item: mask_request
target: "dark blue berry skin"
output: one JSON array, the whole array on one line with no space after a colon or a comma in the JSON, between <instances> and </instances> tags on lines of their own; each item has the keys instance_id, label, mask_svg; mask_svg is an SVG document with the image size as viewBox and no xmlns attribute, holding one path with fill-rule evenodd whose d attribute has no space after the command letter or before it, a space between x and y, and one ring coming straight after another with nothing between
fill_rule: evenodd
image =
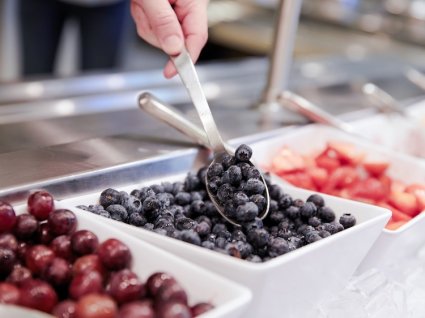
<instances>
[{"instance_id":1,"label":"dark blue berry skin","mask_svg":"<svg viewBox=\"0 0 425 318\"><path fill-rule=\"evenodd\" d=\"M175 204L177 204L183 206L184 206L191 203L191 197L190 193L186 192L181 192L177 194L176 194L174 198L175 200Z\"/></svg>"},{"instance_id":2,"label":"dark blue berry skin","mask_svg":"<svg viewBox=\"0 0 425 318\"><path fill-rule=\"evenodd\" d=\"M296 199L294 200L293 201L293 206L295 206L300 208L306 203L301 199Z\"/></svg>"},{"instance_id":3,"label":"dark blue berry skin","mask_svg":"<svg viewBox=\"0 0 425 318\"><path fill-rule=\"evenodd\" d=\"M284 220L285 218L285 216L283 212L281 211L274 211L269 214L268 219L274 224L278 224Z\"/></svg>"},{"instance_id":4,"label":"dark blue berry skin","mask_svg":"<svg viewBox=\"0 0 425 318\"><path fill-rule=\"evenodd\" d=\"M312 243L321 240L322 238L317 231L313 231L306 233L305 238L305 239L307 243Z\"/></svg>"},{"instance_id":5,"label":"dark blue berry skin","mask_svg":"<svg viewBox=\"0 0 425 318\"><path fill-rule=\"evenodd\" d=\"M201 244L201 240L199 236L195 231L191 230L185 230L181 232L181 234L180 239L185 242L196 245L200 246Z\"/></svg>"},{"instance_id":6,"label":"dark blue berry skin","mask_svg":"<svg viewBox=\"0 0 425 318\"><path fill-rule=\"evenodd\" d=\"M248 162L251 158L252 154L252 150L248 145L242 144L236 149L235 153L235 157L238 162Z\"/></svg>"},{"instance_id":7,"label":"dark blue berry skin","mask_svg":"<svg viewBox=\"0 0 425 318\"><path fill-rule=\"evenodd\" d=\"M227 154L225 154L222 158L221 163L223 167L224 170L226 170L231 166L235 164L236 162L234 157Z\"/></svg>"},{"instance_id":8,"label":"dark blue berry skin","mask_svg":"<svg viewBox=\"0 0 425 318\"><path fill-rule=\"evenodd\" d=\"M247 237L248 242L255 248L258 249L266 246L268 242L270 235L265 229L253 229L248 232Z\"/></svg>"},{"instance_id":9,"label":"dark blue berry skin","mask_svg":"<svg viewBox=\"0 0 425 318\"><path fill-rule=\"evenodd\" d=\"M97 205L89 205L87 208L88 211L93 213L95 214L99 214L100 212L105 210L102 205L95 204Z\"/></svg>"},{"instance_id":10,"label":"dark blue berry skin","mask_svg":"<svg viewBox=\"0 0 425 318\"><path fill-rule=\"evenodd\" d=\"M238 166L234 165L230 167L229 168L227 171L229 175L229 180L231 185L238 186L240 183L242 179L242 174L241 170Z\"/></svg>"},{"instance_id":11,"label":"dark blue berry skin","mask_svg":"<svg viewBox=\"0 0 425 318\"><path fill-rule=\"evenodd\" d=\"M160 208L162 209L166 209L167 208L172 204L174 203L174 198L171 194L163 192L157 194L156 197L160 204Z\"/></svg>"},{"instance_id":12,"label":"dark blue berry skin","mask_svg":"<svg viewBox=\"0 0 425 318\"><path fill-rule=\"evenodd\" d=\"M316 227L320 225L321 224L321 220L317 217L315 216L308 219L308 224L312 226L312 227Z\"/></svg>"},{"instance_id":13,"label":"dark blue berry skin","mask_svg":"<svg viewBox=\"0 0 425 318\"><path fill-rule=\"evenodd\" d=\"M139 227L140 227L146 224L147 222L146 218L139 214L135 213L131 214L130 214L128 218L128 224L133 225Z\"/></svg>"},{"instance_id":14,"label":"dark blue berry skin","mask_svg":"<svg viewBox=\"0 0 425 318\"><path fill-rule=\"evenodd\" d=\"M232 241L235 241L246 242L246 235L239 229L235 229L232 233L232 238L231 236Z\"/></svg>"},{"instance_id":15,"label":"dark blue berry skin","mask_svg":"<svg viewBox=\"0 0 425 318\"><path fill-rule=\"evenodd\" d=\"M196 200L191 203L190 212L191 216L195 216L204 214L205 205L204 201L200 200Z\"/></svg>"},{"instance_id":16,"label":"dark blue berry skin","mask_svg":"<svg viewBox=\"0 0 425 318\"><path fill-rule=\"evenodd\" d=\"M155 222L154 224L155 228L160 228L165 230L168 232L174 231L175 227L174 229L173 221L167 218L159 217Z\"/></svg>"},{"instance_id":17,"label":"dark blue berry skin","mask_svg":"<svg viewBox=\"0 0 425 318\"><path fill-rule=\"evenodd\" d=\"M201 246L208 249L213 250L215 249L215 243L210 241L203 241L201 244Z\"/></svg>"},{"instance_id":18,"label":"dark blue berry skin","mask_svg":"<svg viewBox=\"0 0 425 318\"><path fill-rule=\"evenodd\" d=\"M267 201L266 199L263 195L259 194L254 194L256 195L253 195L249 198L251 202L252 202L257 205L260 214L261 211L262 212L266 209L267 205Z\"/></svg>"},{"instance_id":19,"label":"dark blue berry skin","mask_svg":"<svg viewBox=\"0 0 425 318\"><path fill-rule=\"evenodd\" d=\"M181 230L188 230L192 229L196 227L196 222L193 220L189 218L179 218L175 223L176 229Z\"/></svg>"},{"instance_id":20,"label":"dark blue berry skin","mask_svg":"<svg viewBox=\"0 0 425 318\"><path fill-rule=\"evenodd\" d=\"M173 231L168 233L167 235L172 238L180 240L181 238L181 232L177 230L175 230Z\"/></svg>"},{"instance_id":21,"label":"dark blue berry skin","mask_svg":"<svg viewBox=\"0 0 425 318\"><path fill-rule=\"evenodd\" d=\"M149 187L156 193L154 194L163 193L164 191L164 187L162 185L154 184Z\"/></svg>"},{"instance_id":22,"label":"dark blue berry skin","mask_svg":"<svg viewBox=\"0 0 425 318\"><path fill-rule=\"evenodd\" d=\"M98 215L103 216L101 217L111 218L111 217L110 213L105 210L103 210L99 212Z\"/></svg>"},{"instance_id":23,"label":"dark blue berry skin","mask_svg":"<svg viewBox=\"0 0 425 318\"><path fill-rule=\"evenodd\" d=\"M216 234L214 234L212 233L208 235L205 240L208 241L215 243L215 242L217 238Z\"/></svg>"},{"instance_id":24,"label":"dark blue berry skin","mask_svg":"<svg viewBox=\"0 0 425 318\"><path fill-rule=\"evenodd\" d=\"M217 193L218 189L221 185L221 178L219 177L212 177L208 182L208 187L209 191L215 194Z\"/></svg>"},{"instance_id":25,"label":"dark blue berry skin","mask_svg":"<svg viewBox=\"0 0 425 318\"><path fill-rule=\"evenodd\" d=\"M218 189L217 194L217 198L221 203L225 203L228 200L232 199L234 191L234 188L229 184L224 184Z\"/></svg>"},{"instance_id":26,"label":"dark blue berry skin","mask_svg":"<svg viewBox=\"0 0 425 318\"><path fill-rule=\"evenodd\" d=\"M204 212L206 216L211 217L217 217L218 215L217 209L211 201L206 201L205 204L205 210Z\"/></svg>"},{"instance_id":27,"label":"dark blue berry skin","mask_svg":"<svg viewBox=\"0 0 425 318\"><path fill-rule=\"evenodd\" d=\"M194 220L199 223L204 222L208 223L211 228L212 226L212 222L210 218L204 215L202 215L198 217Z\"/></svg>"},{"instance_id":28,"label":"dark blue berry skin","mask_svg":"<svg viewBox=\"0 0 425 318\"><path fill-rule=\"evenodd\" d=\"M279 229L277 235L277 236L287 240L288 239L293 236L294 233L289 229Z\"/></svg>"},{"instance_id":29,"label":"dark blue berry skin","mask_svg":"<svg viewBox=\"0 0 425 318\"><path fill-rule=\"evenodd\" d=\"M147 197L143 203L143 209L146 213L147 212L159 209L160 208L160 204L159 200L155 197Z\"/></svg>"},{"instance_id":30,"label":"dark blue berry skin","mask_svg":"<svg viewBox=\"0 0 425 318\"><path fill-rule=\"evenodd\" d=\"M130 194L130 195L134 196L140 200L141 192L139 189L135 189L131 191Z\"/></svg>"},{"instance_id":31,"label":"dark blue berry skin","mask_svg":"<svg viewBox=\"0 0 425 318\"><path fill-rule=\"evenodd\" d=\"M278 210L278 205L277 201L271 199L270 201L269 208L269 212L273 212Z\"/></svg>"},{"instance_id":32,"label":"dark blue berry skin","mask_svg":"<svg viewBox=\"0 0 425 318\"><path fill-rule=\"evenodd\" d=\"M154 224L150 223L146 223L143 227L145 229L151 231L154 229Z\"/></svg>"},{"instance_id":33,"label":"dark blue berry skin","mask_svg":"<svg viewBox=\"0 0 425 318\"><path fill-rule=\"evenodd\" d=\"M335 225L337 232L340 232L344 230L344 226L343 225L339 223L334 221L335 222L331 222Z\"/></svg>"},{"instance_id":34,"label":"dark blue berry skin","mask_svg":"<svg viewBox=\"0 0 425 318\"><path fill-rule=\"evenodd\" d=\"M261 179L261 174L259 170L253 166L250 166L248 169L246 179Z\"/></svg>"},{"instance_id":35,"label":"dark blue berry skin","mask_svg":"<svg viewBox=\"0 0 425 318\"><path fill-rule=\"evenodd\" d=\"M235 192L233 196L233 203L236 207L237 206L247 203L249 200L248 196L245 193L241 192Z\"/></svg>"},{"instance_id":36,"label":"dark blue berry skin","mask_svg":"<svg viewBox=\"0 0 425 318\"><path fill-rule=\"evenodd\" d=\"M101 193L99 202L105 209L109 206L113 204L119 204L120 200L120 194L117 190L110 188L108 188Z\"/></svg>"},{"instance_id":37,"label":"dark blue berry skin","mask_svg":"<svg viewBox=\"0 0 425 318\"><path fill-rule=\"evenodd\" d=\"M274 200L279 201L279 199L282 195L283 193L281 189L278 185L271 185L268 187L269 193L270 198Z\"/></svg>"},{"instance_id":38,"label":"dark blue berry skin","mask_svg":"<svg viewBox=\"0 0 425 318\"><path fill-rule=\"evenodd\" d=\"M288 242L291 246L291 243L296 249L301 247L304 246L304 240L298 237L294 236L293 236L289 238L288 237Z\"/></svg>"},{"instance_id":39,"label":"dark blue berry skin","mask_svg":"<svg viewBox=\"0 0 425 318\"><path fill-rule=\"evenodd\" d=\"M332 235L338 232L338 227L337 229L336 223L332 222L330 223L324 223L322 224L324 229L324 230L328 231Z\"/></svg>"},{"instance_id":40,"label":"dark blue berry skin","mask_svg":"<svg viewBox=\"0 0 425 318\"><path fill-rule=\"evenodd\" d=\"M288 218L293 219L297 219L300 215L300 211L298 207L294 206L290 206L285 210L285 214Z\"/></svg>"},{"instance_id":41,"label":"dark blue berry skin","mask_svg":"<svg viewBox=\"0 0 425 318\"><path fill-rule=\"evenodd\" d=\"M284 193L279 197L278 204L280 209L284 210L288 208L292 205L292 197L289 195L285 193Z\"/></svg>"},{"instance_id":42,"label":"dark blue berry skin","mask_svg":"<svg viewBox=\"0 0 425 318\"><path fill-rule=\"evenodd\" d=\"M240 223L244 223L253 221L258 216L259 212L258 208L256 204L252 202L248 202L244 204L237 207L235 216L236 220Z\"/></svg>"},{"instance_id":43,"label":"dark blue berry skin","mask_svg":"<svg viewBox=\"0 0 425 318\"><path fill-rule=\"evenodd\" d=\"M253 249L252 245L246 242L241 241L237 241L236 244L236 245L239 250L240 254L243 259L245 259L250 255L252 254L253 250Z\"/></svg>"},{"instance_id":44,"label":"dark blue berry skin","mask_svg":"<svg viewBox=\"0 0 425 318\"><path fill-rule=\"evenodd\" d=\"M140 200L136 197L135 196L126 194L121 196L121 205L126 209L129 214L136 213L141 213L142 211L142 204Z\"/></svg>"},{"instance_id":45,"label":"dark blue berry skin","mask_svg":"<svg viewBox=\"0 0 425 318\"><path fill-rule=\"evenodd\" d=\"M201 186L202 185L199 179L196 175L191 172L189 172L185 179L184 184L184 191L188 192L197 191Z\"/></svg>"},{"instance_id":46,"label":"dark blue berry skin","mask_svg":"<svg viewBox=\"0 0 425 318\"><path fill-rule=\"evenodd\" d=\"M301 217L308 220L311 217L315 216L317 212L317 209L314 203L310 202L306 202L300 209L300 213Z\"/></svg>"},{"instance_id":47,"label":"dark blue berry skin","mask_svg":"<svg viewBox=\"0 0 425 318\"><path fill-rule=\"evenodd\" d=\"M253 220L255 221L248 222L243 224L242 226L245 231L245 233L248 233L250 230L255 229L261 229L264 227L263 222L260 218L259 219L258 217Z\"/></svg>"},{"instance_id":48,"label":"dark blue berry skin","mask_svg":"<svg viewBox=\"0 0 425 318\"><path fill-rule=\"evenodd\" d=\"M318 211L318 215L321 219L324 222L328 222L326 223L332 222L335 220L336 216L334 212L331 208L324 206L325 207L321 207Z\"/></svg>"},{"instance_id":49,"label":"dark blue berry skin","mask_svg":"<svg viewBox=\"0 0 425 318\"><path fill-rule=\"evenodd\" d=\"M144 202L145 199L149 197L155 197L155 192L149 187L145 187L141 188L138 194L138 198L142 201L140 202Z\"/></svg>"},{"instance_id":50,"label":"dark blue berry skin","mask_svg":"<svg viewBox=\"0 0 425 318\"><path fill-rule=\"evenodd\" d=\"M308 232L315 231L315 230L312 226L305 224L304 224L300 226L297 231L299 234L306 235Z\"/></svg>"},{"instance_id":51,"label":"dark blue berry skin","mask_svg":"<svg viewBox=\"0 0 425 318\"><path fill-rule=\"evenodd\" d=\"M194 191L196 192L191 192L191 199L192 203L194 201L201 200L201 202L204 198L204 196L203 192L199 191Z\"/></svg>"},{"instance_id":52,"label":"dark blue berry skin","mask_svg":"<svg viewBox=\"0 0 425 318\"><path fill-rule=\"evenodd\" d=\"M164 182L160 184L163 188L163 192L169 193L172 194L173 192L173 184L170 182Z\"/></svg>"},{"instance_id":53,"label":"dark blue berry skin","mask_svg":"<svg viewBox=\"0 0 425 318\"><path fill-rule=\"evenodd\" d=\"M197 173L197 178L198 176L200 182L204 187L206 184L206 183L208 167L203 167L199 169Z\"/></svg>"},{"instance_id":54,"label":"dark blue berry skin","mask_svg":"<svg viewBox=\"0 0 425 318\"><path fill-rule=\"evenodd\" d=\"M268 247L269 256L273 258L287 253L290 251L288 242L284 239L279 237L273 239L269 242Z\"/></svg>"},{"instance_id":55,"label":"dark blue berry skin","mask_svg":"<svg viewBox=\"0 0 425 318\"><path fill-rule=\"evenodd\" d=\"M213 233L217 235L220 232L225 231L227 230L227 226L223 223L217 223L213 226L212 230L212 234Z\"/></svg>"},{"instance_id":56,"label":"dark blue berry skin","mask_svg":"<svg viewBox=\"0 0 425 318\"><path fill-rule=\"evenodd\" d=\"M222 176L220 180L220 183L223 184L229 184L231 183L229 171L225 171Z\"/></svg>"},{"instance_id":57,"label":"dark blue berry skin","mask_svg":"<svg viewBox=\"0 0 425 318\"><path fill-rule=\"evenodd\" d=\"M174 184L173 182L173 188L172 193L175 197L178 193L183 192L184 186L185 185L181 182L175 182Z\"/></svg>"},{"instance_id":58,"label":"dark blue berry skin","mask_svg":"<svg viewBox=\"0 0 425 318\"><path fill-rule=\"evenodd\" d=\"M218 162L214 163L208 167L207 174L208 180L214 177L222 177L224 171L223 166L221 163L216 163Z\"/></svg>"},{"instance_id":59,"label":"dark blue berry skin","mask_svg":"<svg viewBox=\"0 0 425 318\"><path fill-rule=\"evenodd\" d=\"M226 216L232 219L234 219L236 214L236 206L233 202L232 200L228 200L224 205L223 207L224 213Z\"/></svg>"},{"instance_id":60,"label":"dark blue berry skin","mask_svg":"<svg viewBox=\"0 0 425 318\"><path fill-rule=\"evenodd\" d=\"M318 234L323 238L325 238L331 236L331 235L328 231L324 230L320 230L322 231L318 231Z\"/></svg>"},{"instance_id":61,"label":"dark blue berry skin","mask_svg":"<svg viewBox=\"0 0 425 318\"><path fill-rule=\"evenodd\" d=\"M325 205L325 201L324 201L323 197L318 194L312 194L307 198L306 202L311 202L315 204L317 208L320 208L324 206Z\"/></svg>"},{"instance_id":62,"label":"dark blue berry skin","mask_svg":"<svg viewBox=\"0 0 425 318\"><path fill-rule=\"evenodd\" d=\"M201 237L205 237L211 233L211 226L206 222L201 222L197 224L194 229L199 235Z\"/></svg>"},{"instance_id":63,"label":"dark blue berry skin","mask_svg":"<svg viewBox=\"0 0 425 318\"><path fill-rule=\"evenodd\" d=\"M228 242L224 237L217 237L215 241L215 245L216 247L221 249L225 249L226 246Z\"/></svg>"},{"instance_id":64,"label":"dark blue berry skin","mask_svg":"<svg viewBox=\"0 0 425 318\"><path fill-rule=\"evenodd\" d=\"M262 263L262 261L261 257L257 256L259 255L253 255L253 254L249 256L245 259L253 263Z\"/></svg>"},{"instance_id":65,"label":"dark blue berry skin","mask_svg":"<svg viewBox=\"0 0 425 318\"><path fill-rule=\"evenodd\" d=\"M225 231L221 231L216 234L218 238L219 237L222 237L226 239L228 241L232 240L231 239L231 235L232 236L230 232L227 230L223 230Z\"/></svg>"},{"instance_id":66,"label":"dark blue berry skin","mask_svg":"<svg viewBox=\"0 0 425 318\"><path fill-rule=\"evenodd\" d=\"M261 181L257 179L248 179L244 188L245 192L251 195L256 194L263 194L265 190L265 186L262 181Z\"/></svg>"},{"instance_id":67,"label":"dark blue berry skin","mask_svg":"<svg viewBox=\"0 0 425 318\"><path fill-rule=\"evenodd\" d=\"M248 177L248 173L251 167L252 167L249 163L243 162L241 162L236 165L241 169L241 171L243 179L249 179Z\"/></svg>"},{"instance_id":68,"label":"dark blue berry skin","mask_svg":"<svg viewBox=\"0 0 425 318\"><path fill-rule=\"evenodd\" d=\"M241 253L237 244L233 243L229 243L225 246L225 250L228 254L229 255L236 258L242 258Z\"/></svg>"},{"instance_id":69,"label":"dark blue berry skin","mask_svg":"<svg viewBox=\"0 0 425 318\"><path fill-rule=\"evenodd\" d=\"M354 216L350 214L346 213L341 216L339 222L344 228L345 229L349 228L355 225L356 224L356 220Z\"/></svg>"},{"instance_id":70,"label":"dark blue berry skin","mask_svg":"<svg viewBox=\"0 0 425 318\"><path fill-rule=\"evenodd\" d=\"M114 204L107 207L106 210L110 214L111 218L115 220L124 222L127 220L128 216L128 214L125 208L122 206L118 204Z\"/></svg>"}]
</instances>

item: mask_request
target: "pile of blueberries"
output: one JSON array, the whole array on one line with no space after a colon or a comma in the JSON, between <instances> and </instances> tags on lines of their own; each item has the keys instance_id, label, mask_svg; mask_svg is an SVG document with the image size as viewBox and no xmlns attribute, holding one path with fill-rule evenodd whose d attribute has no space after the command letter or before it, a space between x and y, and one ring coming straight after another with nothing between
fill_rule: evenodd
<instances>
[{"instance_id":1,"label":"pile of blueberries","mask_svg":"<svg viewBox=\"0 0 425 318\"><path fill-rule=\"evenodd\" d=\"M102 192L98 204L78 207L90 212L120 221L231 256L254 262L263 262L325 238L355 225L357 220L350 214L344 214L337 221L334 211L325 205L323 197L315 193L305 201L290 196L277 185L271 183L269 174L264 174L265 185L261 182L258 170L246 163L253 152L247 145L241 145L233 156L225 157L222 163L210 168L203 167L195 174L190 171L183 182L155 184L139 189L135 189L129 193L108 188ZM210 191L216 194L217 199L225 205L226 213L236 218L243 225L239 227L227 222L218 212L208 196L206 189L207 178ZM270 197L269 213L263 221L257 216L265 207L265 186L267 186Z\"/></svg>"}]
</instances>

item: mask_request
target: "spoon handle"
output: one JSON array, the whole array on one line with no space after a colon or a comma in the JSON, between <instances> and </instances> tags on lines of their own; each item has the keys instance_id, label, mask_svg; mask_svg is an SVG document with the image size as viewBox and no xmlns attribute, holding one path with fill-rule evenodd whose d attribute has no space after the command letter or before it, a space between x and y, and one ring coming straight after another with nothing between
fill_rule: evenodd
<instances>
[{"instance_id":1,"label":"spoon handle","mask_svg":"<svg viewBox=\"0 0 425 318\"><path fill-rule=\"evenodd\" d=\"M304 98L292 92L288 91L283 91L278 97L278 101L282 104L286 106L291 110L295 111L315 122L320 123L331 126L350 134L354 134L354 130L352 126L346 123L324 111L317 106L312 103Z\"/></svg>"},{"instance_id":2,"label":"spoon handle","mask_svg":"<svg viewBox=\"0 0 425 318\"><path fill-rule=\"evenodd\" d=\"M210 148L210 145L207 136L203 130L196 125L189 121L181 111L170 105L166 104L158 99L153 95L147 92L143 92L138 96L139 107L154 117L181 132L200 145ZM232 153L234 152L231 147L225 144L226 151Z\"/></svg>"},{"instance_id":3,"label":"spoon handle","mask_svg":"<svg viewBox=\"0 0 425 318\"><path fill-rule=\"evenodd\" d=\"M225 152L225 147L213 117L198 77L193 63L187 50L184 48L182 52L177 56L171 58L179 74L181 79L189 94L197 111L204 129L206 133L209 144L215 153Z\"/></svg>"},{"instance_id":4,"label":"spoon handle","mask_svg":"<svg viewBox=\"0 0 425 318\"><path fill-rule=\"evenodd\" d=\"M396 113L405 117L407 117L407 113L392 96L382 89L376 85L372 83L366 83L362 88L363 93L368 97L371 102L372 106L373 106L382 112L391 113Z\"/></svg>"}]
</instances>

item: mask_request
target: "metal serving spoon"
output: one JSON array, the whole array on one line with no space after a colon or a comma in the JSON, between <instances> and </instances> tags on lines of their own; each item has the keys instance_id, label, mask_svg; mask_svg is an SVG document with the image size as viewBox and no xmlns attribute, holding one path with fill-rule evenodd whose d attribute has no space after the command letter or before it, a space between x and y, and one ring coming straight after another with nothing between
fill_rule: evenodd
<instances>
[{"instance_id":1,"label":"metal serving spoon","mask_svg":"<svg viewBox=\"0 0 425 318\"><path fill-rule=\"evenodd\" d=\"M168 124L189 137L199 144L211 149L210 143L206 133L196 125L186 119L182 113L178 110L169 105L164 104L149 93L146 92L139 95L139 107L155 117L156 118ZM215 198L208 188L208 183L206 179L207 191L213 203L216 207L219 213L229 222L235 225L240 226L237 222L224 213L224 209ZM266 207L258 216L260 219L264 219L267 215L269 210L270 200L269 193L266 185L265 187L265 197L267 202ZM232 147L227 144L221 143L225 153L233 155L234 151ZM223 154L223 152L218 154L219 156L215 153L215 158L211 164L218 161ZM261 180L265 185L265 181L263 175L261 175ZM254 166L250 161L249 165Z\"/></svg>"}]
</instances>

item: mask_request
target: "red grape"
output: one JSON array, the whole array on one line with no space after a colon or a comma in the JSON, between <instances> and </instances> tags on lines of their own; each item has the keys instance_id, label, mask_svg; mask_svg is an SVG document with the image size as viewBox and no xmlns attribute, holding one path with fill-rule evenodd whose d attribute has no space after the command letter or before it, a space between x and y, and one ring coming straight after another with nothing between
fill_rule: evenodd
<instances>
[{"instance_id":1,"label":"red grape","mask_svg":"<svg viewBox=\"0 0 425 318\"><path fill-rule=\"evenodd\" d=\"M47 219L49 214L54 208L54 202L53 198L51 194L45 191L38 191L31 194L28 199L27 203L28 207L28 212L33 215L39 220L42 221Z\"/></svg>"},{"instance_id":2,"label":"red grape","mask_svg":"<svg viewBox=\"0 0 425 318\"><path fill-rule=\"evenodd\" d=\"M163 304L170 302L179 302L185 304L187 304L187 295L184 289L176 282L177 283L171 284L166 284L162 286L158 289L157 294L155 298L155 302L160 305Z\"/></svg>"},{"instance_id":3,"label":"red grape","mask_svg":"<svg viewBox=\"0 0 425 318\"><path fill-rule=\"evenodd\" d=\"M71 261L74 257L72 250L71 244L71 240L70 236L64 235L60 235L62 236L58 236L55 238L53 240L50 244L50 246L55 253L56 256L63 258L69 261Z\"/></svg>"},{"instance_id":4,"label":"red grape","mask_svg":"<svg viewBox=\"0 0 425 318\"><path fill-rule=\"evenodd\" d=\"M192 318L192 316L190 308L185 304L178 302L168 302L158 308L156 318Z\"/></svg>"},{"instance_id":5,"label":"red grape","mask_svg":"<svg viewBox=\"0 0 425 318\"><path fill-rule=\"evenodd\" d=\"M21 290L20 305L49 313L50 313L54 307L57 303L57 297L56 293L52 287L48 284L40 280L30 280L24 284Z\"/></svg>"},{"instance_id":6,"label":"red grape","mask_svg":"<svg viewBox=\"0 0 425 318\"><path fill-rule=\"evenodd\" d=\"M14 235L13 235L9 233L2 233L4 234L0 234L0 247L12 250L15 253L17 253L18 247L18 243Z\"/></svg>"},{"instance_id":7,"label":"red grape","mask_svg":"<svg viewBox=\"0 0 425 318\"><path fill-rule=\"evenodd\" d=\"M52 261L49 266L45 269L43 277L51 284L54 286L62 286L67 285L70 281L72 277L71 265L65 260L61 258L55 257Z\"/></svg>"},{"instance_id":8,"label":"red grape","mask_svg":"<svg viewBox=\"0 0 425 318\"><path fill-rule=\"evenodd\" d=\"M49 214L48 219L48 223L52 234L56 236L68 234L72 234L75 230L77 226L77 220L75 215L72 211L64 209L60 209L54 211Z\"/></svg>"},{"instance_id":9,"label":"red grape","mask_svg":"<svg viewBox=\"0 0 425 318\"><path fill-rule=\"evenodd\" d=\"M7 279L7 281L19 287L23 285L26 282L32 279L32 274L30 270L28 268L20 266L21 267L15 267L10 274Z\"/></svg>"},{"instance_id":10,"label":"red grape","mask_svg":"<svg viewBox=\"0 0 425 318\"><path fill-rule=\"evenodd\" d=\"M73 267L73 274L76 275L86 272L95 271L99 272L104 278L106 275L106 271L101 262L98 255L96 254L89 254L91 255L86 255L79 258L74 262Z\"/></svg>"},{"instance_id":11,"label":"red grape","mask_svg":"<svg viewBox=\"0 0 425 318\"><path fill-rule=\"evenodd\" d=\"M18 215L16 219L16 223L14 228L14 232L17 238L21 240L28 240L34 237L38 229L39 224L35 217L29 214L25 213L25 214Z\"/></svg>"},{"instance_id":12,"label":"red grape","mask_svg":"<svg viewBox=\"0 0 425 318\"><path fill-rule=\"evenodd\" d=\"M146 283L147 289L151 296L155 297L160 287L161 287L165 284L172 284L176 283L176 280L170 275L166 273L161 272L157 272L157 273L152 274L148 279Z\"/></svg>"},{"instance_id":13,"label":"red grape","mask_svg":"<svg viewBox=\"0 0 425 318\"><path fill-rule=\"evenodd\" d=\"M24 262L25 260L28 249L31 247L28 243L29 242L19 242L18 244L17 255L20 260Z\"/></svg>"},{"instance_id":14,"label":"red grape","mask_svg":"<svg viewBox=\"0 0 425 318\"><path fill-rule=\"evenodd\" d=\"M155 312L154 310L151 302L146 300L144 301L136 301L128 303L122 306L118 314L118 318L154 318L155 316Z\"/></svg>"},{"instance_id":15,"label":"red grape","mask_svg":"<svg viewBox=\"0 0 425 318\"><path fill-rule=\"evenodd\" d=\"M145 291L144 286L135 273L127 269L125 269L120 271L113 274L110 279L107 290L109 294L116 300L118 304L122 304L133 301L141 299L145 295Z\"/></svg>"},{"instance_id":16,"label":"red grape","mask_svg":"<svg viewBox=\"0 0 425 318\"><path fill-rule=\"evenodd\" d=\"M195 317L199 316L204 313L213 309L214 307L212 304L203 302L201 303L199 303L191 307L191 311L193 316Z\"/></svg>"},{"instance_id":17,"label":"red grape","mask_svg":"<svg viewBox=\"0 0 425 318\"><path fill-rule=\"evenodd\" d=\"M75 314L76 308L76 304L74 301L68 300L64 300L56 305L53 310L52 315L58 318L76 318L76 312Z\"/></svg>"},{"instance_id":18,"label":"red grape","mask_svg":"<svg viewBox=\"0 0 425 318\"><path fill-rule=\"evenodd\" d=\"M0 277L5 277L9 275L12 271L14 267L16 260L16 256L14 252L12 250L4 248L0 248Z\"/></svg>"},{"instance_id":19,"label":"red grape","mask_svg":"<svg viewBox=\"0 0 425 318\"><path fill-rule=\"evenodd\" d=\"M15 285L8 283L0 283L0 305L1 303L8 304L17 304L19 303L20 295L20 290Z\"/></svg>"},{"instance_id":20,"label":"red grape","mask_svg":"<svg viewBox=\"0 0 425 318\"><path fill-rule=\"evenodd\" d=\"M110 270L120 270L130 266L131 259L131 254L129 248L123 243L116 239L108 239L99 245L97 252L103 265Z\"/></svg>"},{"instance_id":21,"label":"red grape","mask_svg":"<svg viewBox=\"0 0 425 318\"><path fill-rule=\"evenodd\" d=\"M41 223L39 226L36 236L36 241L40 244L46 245L50 244L54 237L50 231L50 228L48 224L46 223Z\"/></svg>"},{"instance_id":22,"label":"red grape","mask_svg":"<svg viewBox=\"0 0 425 318\"><path fill-rule=\"evenodd\" d=\"M13 229L14 226L16 221L16 215L14 210L12 206L4 201L0 201L0 233L7 232Z\"/></svg>"},{"instance_id":23,"label":"red grape","mask_svg":"<svg viewBox=\"0 0 425 318\"><path fill-rule=\"evenodd\" d=\"M77 302L76 309L76 318L116 318L117 312L117 308L116 304L113 299L106 295L96 294L90 294L83 297Z\"/></svg>"},{"instance_id":24,"label":"red grape","mask_svg":"<svg viewBox=\"0 0 425 318\"><path fill-rule=\"evenodd\" d=\"M75 232L71 237L71 245L74 252L80 255L84 255L94 253L98 247L99 243L97 236L92 232L87 230L82 230Z\"/></svg>"},{"instance_id":25,"label":"red grape","mask_svg":"<svg viewBox=\"0 0 425 318\"><path fill-rule=\"evenodd\" d=\"M53 250L46 246L42 245L36 245L28 249L26 256L26 265L33 273L37 275L41 275L45 269L49 266L55 257Z\"/></svg>"},{"instance_id":26,"label":"red grape","mask_svg":"<svg viewBox=\"0 0 425 318\"><path fill-rule=\"evenodd\" d=\"M92 293L101 293L103 290L103 281L102 277L99 272L94 271L90 271L92 272L87 272L74 276L70 284L69 289L69 294L71 298L75 299L79 299L83 296Z\"/></svg>"}]
</instances>

